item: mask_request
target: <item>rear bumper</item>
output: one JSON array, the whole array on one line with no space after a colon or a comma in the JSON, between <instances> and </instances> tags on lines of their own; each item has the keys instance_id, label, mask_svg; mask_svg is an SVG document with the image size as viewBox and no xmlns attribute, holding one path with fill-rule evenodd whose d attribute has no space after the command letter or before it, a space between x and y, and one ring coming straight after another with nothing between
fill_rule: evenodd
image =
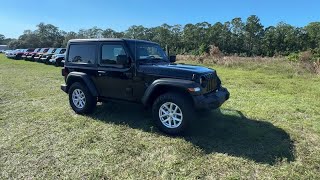
<instances>
[{"instance_id":1,"label":"rear bumper","mask_svg":"<svg viewBox=\"0 0 320 180\"><path fill-rule=\"evenodd\" d=\"M209 94L194 96L193 97L194 104L196 109L215 109L220 107L223 103L229 99L230 95L230 94L226 88L221 87L215 92L209 93Z\"/></svg>"},{"instance_id":2,"label":"rear bumper","mask_svg":"<svg viewBox=\"0 0 320 180\"><path fill-rule=\"evenodd\" d=\"M67 85L65 84L61 84L61 90L65 92L66 94L67 92Z\"/></svg>"}]
</instances>

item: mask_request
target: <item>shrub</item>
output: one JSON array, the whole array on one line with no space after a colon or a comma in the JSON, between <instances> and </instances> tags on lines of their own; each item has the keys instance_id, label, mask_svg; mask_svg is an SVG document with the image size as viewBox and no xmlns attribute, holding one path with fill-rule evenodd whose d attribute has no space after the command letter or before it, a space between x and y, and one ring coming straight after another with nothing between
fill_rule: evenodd
<instances>
[{"instance_id":1,"label":"shrub","mask_svg":"<svg viewBox=\"0 0 320 180\"><path fill-rule=\"evenodd\" d=\"M287 58L289 61L297 62L299 59L299 54L297 53L292 53L288 55Z\"/></svg>"},{"instance_id":2,"label":"shrub","mask_svg":"<svg viewBox=\"0 0 320 180\"><path fill-rule=\"evenodd\" d=\"M299 60L303 62L311 61L313 57L313 55L311 51L303 51L305 52L301 52L299 55Z\"/></svg>"},{"instance_id":3,"label":"shrub","mask_svg":"<svg viewBox=\"0 0 320 180\"><path fill-rule=\"evenodd\" d=\"M204 61L204 57L202 56L197 56L196 58L197 62L202 64Z\"/></svg>"},{"instance_id":4,"label":"shrub","mask_svg":"<svg viewBox=\"0 0 320 180\"><path fill-rule=\"evenodd\" d=\"M214 45L210 45L209 48L209 52L210 56L217 58L222 58L223 57L223 53L220 51L219 47L218 47Z\"/></svg>"},{"instance_id":5,"label":"shrub","mask_svg":"<svg viewBox=\"0 0 320 180\"><path fill-rule=\"evenodd\" d=\"M205 44L201 44L199 48L198 53L199 55L203 55L208 52L208 46Z\"/></svg>"},{"instance_id":6,"label":"shrub","mask_svg":"<svg viewBox=\"0 0 320 180\"><path fill-rule=\"evenodd\" d=\"M320 48L316 48L312 50L313 56L313 60L316 61L319 59L320 59Z\"/></svg>"},{"instance_id":7,"label":"shrub","mask_svg":"<svg viewBox=\"0 0 320 180\"><path fill-rule=\"evenodd\" d=\"M193 50L192 49L191 54L195 56L199 55L199 51L197 50Z\"/></svg>"},{"instance_id":8,"label":"shrub","mask_svg":"<svg viewBox=\"0 0 320 180\"><path fill-rule=\"evenodd\" d=\"M319 75L320 75L320 60L319 59L313 62L314 73L315 73Z\"/></svg>"}]
</instances>

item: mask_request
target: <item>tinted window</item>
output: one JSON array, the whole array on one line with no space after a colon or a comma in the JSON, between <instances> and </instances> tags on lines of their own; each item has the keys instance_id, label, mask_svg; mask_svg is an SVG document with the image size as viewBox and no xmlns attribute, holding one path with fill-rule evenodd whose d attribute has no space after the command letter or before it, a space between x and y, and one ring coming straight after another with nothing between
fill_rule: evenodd
<instances>
[{"instance_id":1,"label":"tinted window","mask_svg":"<svg viewBox=\"0 0 320 180\"><path fill-rule=\"evenodd\" d=\"M81 63L94 64L95 60L95 45L70 45L69 49L69 53L68 60L70 62L77 63Z\"/></svg>"},{"instance_id":2,"label":"tinted window","mask_svg":"<svg viewBox=\"0 0 320 180\"><path fill-rule=\"evenodd\" d=\"M50 48L47 52L48 54L49 52L49 54L54 52L56 50L54 48Z\"/></svg>"},{"instance_id":3,"label":"tinted window","mask_svg":"<svg viewBox=\"0 0 320 180\"><path fill-rule=\"evenodd\" d=\"M126 55L125 51L122 45L103 45L102 48L102 53L101 64L116 64L117 60L117 56L122 55Z\"/></svg>"},{"instance_id":4,"label":"tinted window","mask_svg":"<svg viewBox=\"0 0 320 180\"><path fill-rule=\"evenodd\" d=\"M167 56L163 50L158 44L152 43L136 42L132 41L131 43L130 41L130 47L131 51L135 54L137 60L155 60L164 61L168 61L168 57Z\"/></svg>"},{"instance_id":5,"label":"tinted window","mask_svg":"<svg viewBox=\"0 0 320 180\"><path fill-rule=\"evenodd\" d=\"M38 52L42 53L46 50L47 52L48 49L43 48Z\"/></svg>"},{"instance_id":6,"label":"tinted window","mask_svg":"<svg viewBox=\"0 0 320 180\"><path fill-rule=\"evenodd\" d=\"M65 53L66 49L61 49L60 53L59 51L58 53L61 54Z\"/></svg>"}]
</instances>

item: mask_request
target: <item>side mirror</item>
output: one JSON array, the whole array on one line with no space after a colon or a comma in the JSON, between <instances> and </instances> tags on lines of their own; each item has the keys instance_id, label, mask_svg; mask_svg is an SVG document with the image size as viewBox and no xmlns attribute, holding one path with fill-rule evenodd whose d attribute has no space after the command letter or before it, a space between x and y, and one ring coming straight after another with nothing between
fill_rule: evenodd
<instances>
[{"instance_id":1,"label":"side mirror","mask_svg":"<svg viewBox=\"0 0 320 180\"><path fill-rule=\"evenodd\" d=\"M176 62L176 56L170 56L169 58L170 62Z\"/></svg>"},{"instance_id":2,"label":"side mirror","mask_svg":"<svg viewBox=\"0 0 320 180\"><path fill-rule=\"evenodd\" d=\"M117 58L117 64L121 65L125 65L129 63L129 57L128 59L127 55L118 55Z\"/></svg>"}]
</instances>

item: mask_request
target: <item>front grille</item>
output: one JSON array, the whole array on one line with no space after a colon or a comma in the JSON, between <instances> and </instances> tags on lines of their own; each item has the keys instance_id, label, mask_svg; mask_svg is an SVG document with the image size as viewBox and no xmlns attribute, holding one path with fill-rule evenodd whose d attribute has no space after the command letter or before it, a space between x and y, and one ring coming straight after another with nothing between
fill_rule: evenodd
<instances>
[{"instance_id":1,"label":"front grille","mask_svg":"<svg viewBox=\"0 0 320 180\"><path fill-rule=\"evenodd\" d=\"M204 75L204 79L205 78L207 83L206 88L206 92L208 93L216 90L217 88L217 77L216 73L209 73L211 74Z\"/></svg>"}]
</instances>

